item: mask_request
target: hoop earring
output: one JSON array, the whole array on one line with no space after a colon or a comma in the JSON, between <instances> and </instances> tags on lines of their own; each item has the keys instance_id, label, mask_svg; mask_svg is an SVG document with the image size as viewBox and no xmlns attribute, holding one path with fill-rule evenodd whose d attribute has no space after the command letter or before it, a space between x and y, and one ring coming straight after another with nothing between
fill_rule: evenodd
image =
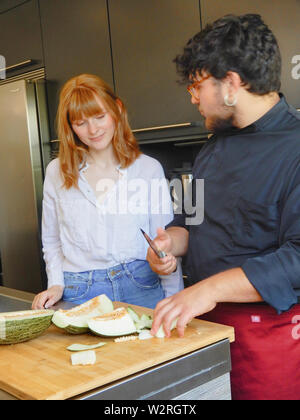
<instances>
[{"instance_id":1,"label":"hoop earring","mask_svg":"<svg viewBox=\"0 0 300 420\"><path fill-rule=\"evenodd\" d=\"M225 105L231 107L236 105L237 101L237 97L235 95L233 101L231 102L229 102L229 96L227 93L224 97L224 101Z\"/></svg>"}]
</instances>

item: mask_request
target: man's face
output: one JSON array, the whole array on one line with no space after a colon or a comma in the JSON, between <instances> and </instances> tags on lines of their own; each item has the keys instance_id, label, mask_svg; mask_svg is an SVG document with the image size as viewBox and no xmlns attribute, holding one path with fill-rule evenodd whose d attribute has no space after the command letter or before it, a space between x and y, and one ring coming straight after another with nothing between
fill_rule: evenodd
<instances>
[{"instance_id":1,"label":"man's face","mask_svg":"<svg viewBox=\"0 0 300 420\"><path fill-rule=\"evenodd\" d=\"M223 132L233 128L234 110L230 109L224 105L224 92L223 94L224 87L221 81L217 80L211 76L205 80L201 80L208 75L203 71L201 75L197 74L196 78L191 79L192 82L199 81L203 81L200 83L195 85L191 101L195 105L196 105L200 113L205 119L206 128L214 133Z\"/></svg>"}]
</instances>

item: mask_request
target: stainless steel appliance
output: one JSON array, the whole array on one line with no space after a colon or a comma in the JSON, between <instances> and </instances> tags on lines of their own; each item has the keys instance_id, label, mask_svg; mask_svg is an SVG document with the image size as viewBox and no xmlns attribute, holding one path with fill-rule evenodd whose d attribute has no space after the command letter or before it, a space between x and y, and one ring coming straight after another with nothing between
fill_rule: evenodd
<instances>
[{"instance_id":1,"label":"stainless steel appliance","mask_svg":"<svg viewBox=\"0 0 300 420\"><path fill-rule=\"evenodd\" d=\"M192 164L189 162L183 162L182 167L173 169L169 172L168 177L170 180L170 191L173 203L174 212L181 211L184 207L184 200L189 193L193 178L192 173Z\"/></svg>"},{"instance_id":2,"label":"stainless steel appliance","mask_svg":"<svg viewBox=\"0 0 300 420\"><path fill-rule=\"evenodd\" d=\"M7 79L4 84L0 83L0 142L1 146L0 163L0 248L2 267L2 286L35 293L41 291L45 286L46 279L41 250L40 228L42 193L44 174L45 168L50 159L49 133L44 82L38 77L34 80L17 80L10 83Z\"/></svg>"}]
</instances>

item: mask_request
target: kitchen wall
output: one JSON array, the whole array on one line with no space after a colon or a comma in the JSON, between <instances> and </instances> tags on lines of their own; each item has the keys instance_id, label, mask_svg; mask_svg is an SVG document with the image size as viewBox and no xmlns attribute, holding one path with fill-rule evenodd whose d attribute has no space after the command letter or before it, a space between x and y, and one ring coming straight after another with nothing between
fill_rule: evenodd
<instances>
[{"instance_id":1,"label":"kitchen wall","mask_svg":"<svg viewBox=\"0 0 300 420\"><path fill-rule=\"evenodd\" d=\"M277 35L282 50L283 62L282 90L293 105L300 108L300 51L299 46L300 24L300 0L225 0L63 0L1 0L0 5L0 53L5 59L7 68L6 78L44 67L46 72L51 140L56 140L55 119L59 90L65 81L72 76L84 72L97 74L106 80L127 105L131 124L140 142L143 151L161 160L167 172L173 167L181 167L184 162L192 162L207 135L201 117L193 106L184 86L178 84L173 58L179 53L187 40L209 22L228 13L260 13ZM58 143L53 141L52 148L55 153ZM152 127L165 127L158 130Z\"/></svg>"}]
</instances>

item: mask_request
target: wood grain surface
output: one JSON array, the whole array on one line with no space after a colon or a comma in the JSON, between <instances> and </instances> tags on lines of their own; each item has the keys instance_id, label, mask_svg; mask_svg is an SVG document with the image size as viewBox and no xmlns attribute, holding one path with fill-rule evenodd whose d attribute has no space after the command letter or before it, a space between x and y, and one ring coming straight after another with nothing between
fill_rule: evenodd
<instances>
[{"instance_id":1,"label":"wood grain surface","mask_svg":"<svg viewBox=\"0 0 300 420\"><path fill-rule=\"evenodd\" d=\"M230 342L234 341L234 328L195 319L187 327L183 338L179 337L176 330L172 331L171 337L162 339L157 338L116 343L113 338L104 338L87 334L75 336L67 334L53 325L41 336L28 342L14 345L0 345L0 389L7 392L20 399L29 400L60 400L67 399L105 385L112 382L162 363L179 357L224 339L228 338ZM108 343L95 350L97 358L96 364L89 366L71 366L71 352L67 351L68 346L75 343L86 344L95 344L101 341ZM152 310L131 305L139 314L143 313L152 314ZM114 307L129 305L115 302Z\"/></svg>"}]
</instances>

